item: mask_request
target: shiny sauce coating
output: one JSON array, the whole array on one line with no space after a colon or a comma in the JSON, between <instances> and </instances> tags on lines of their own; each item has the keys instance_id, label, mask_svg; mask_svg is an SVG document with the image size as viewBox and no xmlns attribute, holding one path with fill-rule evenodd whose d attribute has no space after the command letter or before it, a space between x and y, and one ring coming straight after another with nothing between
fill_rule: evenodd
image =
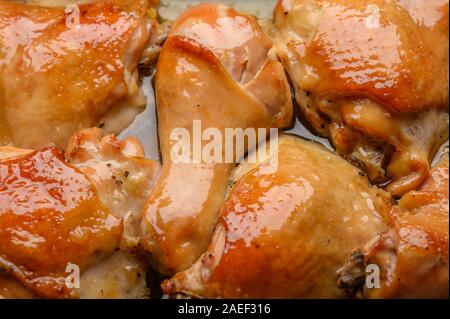
<instances>
[{"instance_id":1,"label":"shiny sauce coating","mask_svg":"<svg viewBox=\"0 0 450 319\"><path fill-rule=\"evenodd\" d=\"M21 157L0 162L0 266L15 276L26 286L40 295L51 297L70 296L70 290L65 286L66 267L69 263L77 265L82 269L111 252L117 247L122 230L122 221L112 216L101 202L93 186L86 176L65 163L61 154L55 148L49 148Z\"/></svg>"}]
</instances>

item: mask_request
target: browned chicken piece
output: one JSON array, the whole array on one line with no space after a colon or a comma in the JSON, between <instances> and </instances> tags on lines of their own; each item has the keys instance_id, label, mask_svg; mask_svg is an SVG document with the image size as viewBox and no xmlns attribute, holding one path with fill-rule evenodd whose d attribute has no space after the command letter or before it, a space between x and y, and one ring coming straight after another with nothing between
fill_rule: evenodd
<instances>
[{"instance_id":1,"label":"browned chicken piece","mask_svg":"<svg viewBox=\"0 0 450 319\"><path fill-rule=\"evenodd\" d=\"M4 274L0 270L0 299L32 299L34 298L33 294L22 285L17 279L10 275Z\"/></svg>"},{"instance_id":2,"label":"browned chicken piece","mask_svg":"<svg viewBox=\"0 0 450 319\"><path fill-rule=\"evenodd\" d=\"M156 90L158 110L159 136L163 163L162 176L144 211L142 229L144 246L151 254L155 265L162 272L170 274L186 269L194 263L207 248L226 192L228 175L235 164L216 161L208 163L202 158L194 158L191 147L190 154L193 161L174 161L171 151L174 143L171 139L175 129L184 128L195 141L193 129L195 120L201 121L201 129L217 128L224 138L224 128L256 128L285 127L291 124L293 114L289 86L282 66L270 53L272 44L253 17L238 13L232 8L218 4L206 4L189 9L174 23L167 41L162 49L157 67ZM239 149L235 152L242 155L245 150ZM225 151L225 143L221 140L222 150ZM202 141L202 149L208 142Z\"/></svg>"},{"instance_id":3,"label":"browned chicken piece","mask_svg":"<svg viewBox=\"0 0 450 319\"><path fill-rule=\"evenodd\" d=\"M94 3L110 1L112 0L7 0L5 1L12 1L25 3L32 4L49 7L58 7L76 4L80 5L81 4ZM133 2L133 1L136 2L136 0L113 0L117 3L122 3L129 4ZM152 5L156 6L158 5L160 1L158 0L148 0L146 1L152 4Z\"/></svg>"},{"instance_id":4,"label":"browned chicken piece","mask_svg":"<svg viewBox=\"0 0 450 319\"><path fill-rule=\"evenodd\" d=\"M448 257L449 245L449 162L447 153L438 165L432 169L429 177L425 183L419 190L410 192L403 196L396 211L393 215L393 228L384 234L367 255L367 262L379 265L382 271L382 280L381 289L365 290L366 297L377 298L449 298L449 261Z\"/></svg>"},{"instance_id":5,"label":"browned chicken piece","mask_svg":"<svg viewBox=\"0 0 450 319\"><path fill-rule=\"evenodd\" d=\"M448 139L448 98L449 80L448 55L449 43L448 0L413 1L407 0L280 0L275 11L276 41L277 51L295 86L297 103L316 131L330 138L339 152L365 168L372 182L379 184L389 184L386 188L395 196L400 196L419 187L428 176L430 159L434 157L439 146Z\"/></svg>"},{"instance_id":6,"label":"browned chicken piece","mask_svg":"<svg viewBox=\"0 0 450 319\"><path fill-rule=\"evenodd\" d=\"M64 163L64 157L54 148L49 148L39 151L34 151L25 155L0 161L0 267L18 278L25 286L39 295L53 297L69 296L70 294L63 278L66 267L70 262L84 269L112 253L119 243L123 225L120 220L111 215L100 200L92 184L85 175Z\"/></svg>"},{"instance_id":7,"label":"browned chicken piece","mask_svg":"<svg viewBox=\"0 0 450 319\"><path fill-rule=\"evenodd\" d=\"M128 125L132 120L145 106L145 98L138 85L138 75L137 66L146 45L149 41L156 23L149 18L150 3L146 0L113 0L90 4L84 4L77 7L47 7L8 1L0 1L0 145L12 145L20 147L39 148L53 142L58 148L63 148L71 136L81 127L103 126L107 132L118 132Z\"/></svg>"},{"instance_id":8,"label":"browned chicken piece","mask_svg":"<svg viewBox=\"0 0 450 319\"><path fill-rule=\"evenodd\" d=\"M182 293L191 296L213 298L337 298L342 296L336 280L336 272L354 251L363 248L377 238L379 234L387 229L386 217L390 209L390 195L372 186L359 170L346 161L317 144L287 135L279 138L278 150L265 160L256 164L241 164L233 175L234 184L221 210L221 216L212 241L207 251L194 266L163 283L163 291L168 294ZM273 173L267 174L264 166L278 154L278 169Z\"/></svg>"},{"instance_id":9,"label":"browned chicken piece","mask_svg":"<svg viewBox=\"0 0 450 319\"><path fill-rule=\"evenodd\" d=\"M67 162L62 153L52 147L37 151L16 149L11 147L0 147L0 268L3 272L0 282L0 296L10 298L21 294L20 284L35 296L54 298L133 298L148 297L149 293L145 280L147 268L145 260L138 255L135 248L139 241L136 228L139 224L139 213L145 200L158 179L160 168L155 162L143 159L142 147L137 140L130 138L120 142L112 135L101 138L102 134L98 128L79 131L71 140L66 154ZM72 272L70 265L77 265L81 272L79 287L67 285L66 279Z\"/></svg>"}]
</instances>

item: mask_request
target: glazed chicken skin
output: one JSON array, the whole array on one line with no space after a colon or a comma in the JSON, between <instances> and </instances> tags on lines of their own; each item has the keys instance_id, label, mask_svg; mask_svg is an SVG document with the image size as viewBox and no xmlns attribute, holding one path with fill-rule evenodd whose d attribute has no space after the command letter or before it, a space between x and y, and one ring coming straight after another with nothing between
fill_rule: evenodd
<instances>
[{"instance_id":1,"label":"glazed chicken skin","mask_svg":"<svg viewBox=\"0 0 450 319\"><path fill-rule=\"evenodd\" d=\"M419 190L409 192L401 198L398 209L394 211L392 228L384 234L373 246L366 255L366 262L380 265L382 272L382 288L364 291L366 297L375 298L449 298L449 267L448 263L449 237L449 169L448 152L441 160L439 164L434 167L425 183Z\"/></svg>"},{"instance_id":2,"label":"glazed chicken skin","mask_svg":"<svg viewBox=\"0 0 450 319\"><path fill-rule=\"evenodd\" d=\"M76 4L81 4L94 3L110 1L111 0L8 0L10 1L21 2L43 6L50 7L59 7L67 5ZM136 2L135 0L116 0L114 1L118 3L131 4L133 1ZM148 0L148 1L151 5L156 6L159 4L159 0Z\"/></svg>"},{"instance_id":3,"label":"glazed chicken skin","mask_svg":"<svg viewBox=\"0 0 450 319\"><path fill-rule=\"evenodd\" d=\"M318 144L287 135L279 138L277 151L272 156L278 155L278 170L269 174L264 170L272 157L255 164L241 164L233 174L233 185L221 209L221 216L212 241L207 251L194 266L163 283L163 289L166 294L182 293L191 296L210 298L341 298L342 292L338 286L336 272L347 260L352 253L376 240L379 234L387 229L386 217L390 209L389 196L383 191L371 186L366 177L362 176L360 171L343 159L331 153Z\"/></svg>"},{"instance_id":4,"label":"glazed chicken skin","mask_svg":"<svg viewBox=\"0 0 450 319\"><path fill-rule=\"evenodd\" d=\"M68 295L62 275L70 262L85 268L106 255L112 253L119 242L122 226L120 220L112 216L103 205L87 177L65 164L63 156L53 147L1 162L1 188L0 201L1 207L0 220L0 266L15 276L25 285L38 294L52 297Z\"/></svg>"},{"instance_id":5,"label":"glazed chicken skin","mask_svg":"<svg viewBox=\"0 0 450 319\"><path fill-rule=\"evenodd\" d=\"M179 161L172 155L172 148L175 144L172 138L175 129L186 129L190 139L194 139L194 120L200 121L202 133L209 128L218 129L221 134L221 150L225 152L224 132L226 128L276 128L289 126L293 118L293 113L290 89L282 66L271 52L272 44L253 17L241 14L229 7L218 4L206 4L189 9L176 20L162 49L157 67L156 88L159 135L163 166L161 178L143 212L142 233L143 245L151 255L153 263L160 272L171 274L186 269L194 263L206 249L209 243L227 187L229 174L235 165L237 154L245 154L246 149L253 147L252 143L234 150L235 159L227 163L213 160L209 162L195 157L190 147L191 160ZM207 142L203 140L201 145L203 150Z\"/></svg>"},{"instance_id":6,"label":"glazed chicken skin","mask_svg":"<svg viewBox=\"0 0 450 319\"><path fill-rule=\"evenodd\" d=\"M0 148L0 294L4 298L34 296L52 298L135 298L148 297L149 293L145 279L147 265L144 259L136 253L136 245L140 241L132 236L137 234L136 227L139 223L139 213L143 203L159 177L159 164L143 159L142 146L133 137L120 141L111 135L103 137L99 129L79 131L71 140L66 153L67 161L62 153L52 146L36 151L5 147ZM80 287L70 287L66 285L67 267L71 264L79 266L81 272ZM110 200L111 194L115 194L115 201ZM115 184L107 184L107 178Z\"/></svg>"},{"instance_id":7,"label":"glazed chicken skin","mask_svg":"<svg viewBox=\"0 0 450 319\"><path fill-rule=\"evenodd\" d=\"M138 73L137 66L146 45L150 40L156 23L149 18L150 3L146 0L112 0L89 4L84 4L72 9L64 7L47 7L8 1L0 1L0 145L11 145L28 148L39 148L51 143L62 149L76 130L82 127L103 126L105 131L118 133L129 124L145 105L145 98L138 85Z\"/></svg>"},{"instance_id":8,"label":"glazed chicken skin","mask_svg":"<svg viewBox=\"0 0 450 319\"><path fill-rule=\"evenodd\" d=\"M439 147L448 137L448 7L448 0L415 1L405 0L383 1L369 0L280 0L275 11L276 40L278 53L295 87L296 99L307 119L319 133L330 138L338 152L365 168L372 182L379 184L388 184L387 189L395 196L399 197L407 192L418 188L428 176L429 164Z\"/></svg>"},{"instance_id":9,"label":"glazed chicken skin","mask_svg":"<svg viewBox=\"0 0 450 319\"><path fill-rule=\"evenodd\" d=\"M25 288L17 279L9 275L3 274L0 271L0 299L31 299L34 297L32 293Z\"/></svg>"}]
</instances>

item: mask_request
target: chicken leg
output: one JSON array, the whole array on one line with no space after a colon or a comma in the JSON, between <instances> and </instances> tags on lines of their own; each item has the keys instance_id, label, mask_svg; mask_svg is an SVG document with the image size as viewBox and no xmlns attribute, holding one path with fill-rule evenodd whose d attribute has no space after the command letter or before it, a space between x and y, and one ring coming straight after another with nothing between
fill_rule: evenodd
<instances>
[{"instance_id":1,"label":"chicken leg","mask_svg":"<svg viewBox=\"0 0 450 319\"><path fill-rule=\"evenodd\" d=\"M224 138L226 128L277 128L290 126L293 114L290 90L283 68L271 52L272 44L253 17L241 14L229 7L218 4L206 4L187 10L174 24L161 53L157 68L156 87L159 136L163 165L161 178L143 213L142 233L144 247L150 252L155 265L163 272L171 274L191 266L207 248L228 184L228 176L236 160L228 163L218 161L208 162L201 158L195 158L191 149L190 154L193 160L180 163L173 159L171 134L179 128L186 129L195 144L194 120L200 121L202 129L217 128ZM247 147L235 151L243 155L245 150L254 146L248 143ZM225 141L220 139L221 149L225 150ZM202 149L207 143L202 141Z\"/></svg>"}]
</instances>

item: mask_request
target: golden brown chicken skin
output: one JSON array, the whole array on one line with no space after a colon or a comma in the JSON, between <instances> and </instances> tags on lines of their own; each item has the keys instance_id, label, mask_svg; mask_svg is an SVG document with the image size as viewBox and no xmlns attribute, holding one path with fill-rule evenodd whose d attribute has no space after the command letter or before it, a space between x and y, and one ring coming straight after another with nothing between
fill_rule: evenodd
<instances>
[{"instance_id":1,"label":"golden brown chicken skin","mask_svg":"<svg viewBox=\"0 0 450 319\"><path fill-rule=\"evenodd\" d=\"M419 190L410 192L403 196L399 204L398 210L394 211L392 228L382 236L378 242L370 250L366 257L368 264L373 263L379 265L382 271L382 284L380 289L365 290L366 297L377 298L449 298L449 267L448 263L449 237L449 171L448 154L446 154L437 166L433 168L427 180Z\"/></svg>"},{"instance_id":2,"label":"golden brown chicken skin","mask_svg":"<svg viewBox=\"0 0 450 319\"><path fill-rule=\"evenodd\" d=\"M297 102L308 120L318 132L330 138L339 152L362 165L373 182L383 184L390 182L387 188L397 197L419 187L428 175L429 163L438 148L448 137L448 0L419 1L397 0L393 1L313 0L280 0L275 11L275 22L278 53L290 76L295 87Z\"/></svg>"},{"instance_id":3,"label":"golden brown chicken skin","mask_svg":"<svg viewBox=\"0 0 450 319\"><path fill-rule=\"evenodd\" d=\"M232 8L218 4L208 4L189 9L174 23L168 39L162 49L157 67L156 90L158 109L159 136L163 165L161 177L143 212L142 234L144 247L150 252L155 265L160 271L171 274L190 267L206 249L210 240L227 187L229 173L235 165L236 158L227 164L216 160L208 162L201 158L195 158L190 149L191 161L175 161L171 153L174 142L171 137L175 129L184 128L193 139L194 120L199 120L203 131L209 128L218 128L223 138L225 128L275 128L289 126L292 120L292 106L289 86L282 66L270 52L272 45L254 18L237 12ZM245 154L245 146L235 150L235 154ZM201 141L202 149L207 141ZM225 142L221 140L222 151ZM248 143L248 148L255 146Z\"/></svg>"},{"instance_id":4,"label":"golden brown chicken skin","mask_svg":"<svg viewBox=\"0 0 450 319\"><path fill-rule=\"evenodd\" d=\"M32 293L23 286L17 279L10 275L5 274L0 271L0 299L31 299L34 297Z\"/></svg>"},{"instance_id":5,"label":"golden brown chicken skin","mask_svg":"<svg viewBox=\"0 0 450 319\"><path fill-rule=\"evenodd\" d=\"M112 216L100 200L95 189L86 176L64 162L64 157L55 148L48 148L41 151L35 151L21 157L0 161L0 267L16 277L27 287L40 295L51 297L61 297L70 295L64 279L66 266L71 262L84 269L101 258L113 252L119 242L123 226L120 220Z\"/></svg>"},{"instance_id":6,"label":"golden brown chicken skin","mask_svg":"<svg viewBox=\"0 0 450 319\"><path fill-rule=\"evenodd\" d=\"M25 3L32 4L49 7L58 7L75 4L83 4L103 2L112 1L110 0L5 0L8 1L12 1ZM112 0L118 3L120 3L119 2L124 4L133 5L133 2L136 2L136 0ZM147 0L151 5L155 6L159 5L160 0Z\"/></svg>"},{"instance_id":7,"label":"golden brown chicken skin","mask_svg":"<svg viewBox=\"0 0 450 319\"><path fill-rule=\"evenodd\" d=\"M0 296L7 298L34 296L52 298L143 298L149 296L146 280L147 262L137 251L140 210L159 176L159 164L143 158L142 145L133 137L121 141L110 135L103 137L100 129L86 129L78 132L71 140L64 155L54 148L47 148L40 151L35 151L6 147L0 149ZM71 272L70 263L80 268L79 287L67 285L66 280Z\"/></svg>"},{"instance_id":8,"label":"golden brown chicken skin","mask_svg":"<svg viewBox=\"0 0 450 319\"><path fill-rule=\"evenodd\" d=\"M19 147L38 148L52 142L62 149L78 128L104 125L105 130L109 132L117 132L126 127L145 105L145 98L139 89L137 66L145 46L149 42L155 23L149 17L150 4L145 0L115 0L89 4L84 4L77 7L47 7L8 1L0 1L0 145L12 144Z\"/></svg>"},{"instance_id":9,"label":"golden brown chicken skin","mask_svg":"<svg viewBox=\"0 0 450 319\"><path fill-rule=\"evenodd\" d=\"M281 136L278 143L278 151L267 159L257 164L241 164L233 175L234 184L222 207L220 219L208 250L193 267L164 282L163 289L166 294L182 293L192 296L210 298L338 298L343 295L337 283L336 272L355 250L361 249L377 238L378 234L388 229L385 217L390 209L389 198L385 192L371 186L366 177L360 175L360 171L341 158L329 152L317 144L291 136ZM264 169L278 153L278 170L269 173Z\"/></svg>"}]
</instances>

